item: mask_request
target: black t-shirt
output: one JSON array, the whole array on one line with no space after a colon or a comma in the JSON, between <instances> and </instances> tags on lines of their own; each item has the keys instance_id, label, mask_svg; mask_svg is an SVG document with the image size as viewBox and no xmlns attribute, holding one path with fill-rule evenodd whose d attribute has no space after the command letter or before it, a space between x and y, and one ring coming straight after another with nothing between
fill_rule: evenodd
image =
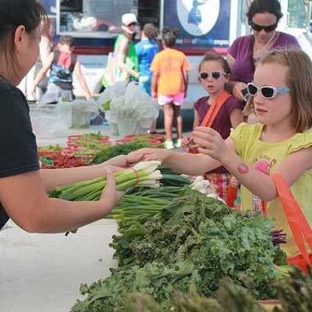
<instances>
[{"instance_id":1,"label":"black t-shirt","mask_svg":"<svg viewBox=\"0 0 312 312\"><path fill-rule=\"evenodd\" d=\"M22 92L5 79L0 76L0 179L6 177L33 171L39 170L39 165L37 153L37 148L35 136L33 133L29 113L29 107L26 99ZM9 219L9 218L0 201L0 230Z\"/></svg>"}]
</instances>

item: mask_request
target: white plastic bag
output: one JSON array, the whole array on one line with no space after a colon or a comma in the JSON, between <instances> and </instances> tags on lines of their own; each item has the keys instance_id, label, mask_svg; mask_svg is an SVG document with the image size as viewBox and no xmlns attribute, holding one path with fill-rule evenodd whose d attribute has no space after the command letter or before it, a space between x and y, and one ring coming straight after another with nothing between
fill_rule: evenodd
<instances>
[{"instance_id":1,"label":"white plastic bag","mask_svg":"<svg viewBox=\"0 0 312 312\"><path fill-rule=\"evenodd\" d=\"M127 82L123 81L119 81L121 82L117 82L111 86L106 88L101 94L97 100L97 104L100 110L105 111L105 112L110 110L110 106L112 99L119 96L124 95L126 90L127 84Z\"/></svg>"},{"instance_id":2,"label":"white plastic bag","mask_svg":"<svg viewBox=\"0 0 312 312\"><path fill-rule=\"evenodd\" d=\"M121 94L123 95L116 96L112 98L110 106L111 108L109 112L105 112L105 115L110 125L111 129L112 135L123 135L124 131L119 131L120 125L120 119L118 115L123 114L123 110L125 106L125 94Z\"/></svg>"},{"instance_id":3,"label":"white plastic bag","mask_svg":"<svg viewBox=\"0 0 312 312\"><path fill-rule=\"evenodd\" d=\"M118 134L121 135L138 134L147 133L154 119L158 117L159 112L157 104L146 92L142 90L136 82L128 83L124 94L117 96L112 96L110 107L110 123L118 126Z\"/></svg>"},{"instance_id":4,"label":"white plastic bag","mask_svg":"<svg viewBox=\"0 0 312 312\"><path fill-rule=\"evenodd\" d=\"M142 90L136 82L130 82L127 87L125 97L125 107L132 107L136 114L136 121L142 128L149 129L150 126L153 120L159 116L159 109L157 104L153 98L149 94Z\"/></svg>"},{"instance_id":5,"label":"white plastic bag","mask_svg":"<svg viewBox=\"0 0 312 312\"><path fill-rule=\"evenodd\" d=\"M88 128L90 124L91 119L95 118L98 115L99 111L95 101L93 100L86 101L86 100L77 99L69 103L67 103L71 106L72 114L72 123L71 127L74 128Z\"/></svg>"}]
</instances>

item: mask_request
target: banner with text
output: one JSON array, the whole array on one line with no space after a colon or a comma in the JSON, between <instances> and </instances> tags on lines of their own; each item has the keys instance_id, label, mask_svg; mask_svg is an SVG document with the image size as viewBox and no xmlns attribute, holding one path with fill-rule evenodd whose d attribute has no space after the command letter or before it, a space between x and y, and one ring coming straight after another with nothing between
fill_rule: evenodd
<instances>
[{"instance_id":1,"label":"banner with text","mask_svg":"<svg viewBox=\"0 0 312 312\"><path fill-rule=\"evenodd\" d=\"M217 48L224 48L229 46L230 5L230 0L173 0L171 1L164 1L164 26L172 28L176 27L180 29L180 33L176 45L190 48L194 47Z\"/></svg>"}]
</instances>

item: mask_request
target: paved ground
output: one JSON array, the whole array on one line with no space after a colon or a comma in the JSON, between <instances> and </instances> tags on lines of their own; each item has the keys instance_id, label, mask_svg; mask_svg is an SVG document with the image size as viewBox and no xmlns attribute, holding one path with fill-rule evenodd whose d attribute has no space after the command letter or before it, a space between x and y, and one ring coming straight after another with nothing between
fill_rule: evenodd
<instances>
[{"instance_id":1,"label":"paved ground","mask_svg":"<svg viewBox=\"0 0 312 312\"><path fill-rule=\"evenodd\" d=\"M117 266L112 257L113 251L108 245L111 240L112 235L117 233L116 223L112 220L101 220L80 229L76 234L72 234L67 237L63 234L27 234L10 221L4 230L0 231L0 312L68 312L78 298L82 298L79 293L79 287L81 283L89 284L101 278L109 275L109 268Z\"/></svg>"}]
</instances>

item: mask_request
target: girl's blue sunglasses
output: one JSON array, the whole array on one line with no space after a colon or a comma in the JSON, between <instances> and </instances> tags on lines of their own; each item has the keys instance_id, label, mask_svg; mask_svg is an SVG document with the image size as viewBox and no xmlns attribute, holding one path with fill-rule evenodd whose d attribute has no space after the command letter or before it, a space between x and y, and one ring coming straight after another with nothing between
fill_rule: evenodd
<instances>
[{"instance_id":1,"label":"girl's blue sunglasses","mask_svg":"<svg viewBox=\"0 0 312 312\"><path fill-rule=\"evenodd\" d=\"M271 99L275 98L278 94L285 94L290 92L290 90L289 88L284 86L280 87L266 86L259 87L253 83L248 83L247 86L247 90L249 95L254 96L256 96L260 90L262 96L266 99Z\"/></svg>"}]
</instances>

